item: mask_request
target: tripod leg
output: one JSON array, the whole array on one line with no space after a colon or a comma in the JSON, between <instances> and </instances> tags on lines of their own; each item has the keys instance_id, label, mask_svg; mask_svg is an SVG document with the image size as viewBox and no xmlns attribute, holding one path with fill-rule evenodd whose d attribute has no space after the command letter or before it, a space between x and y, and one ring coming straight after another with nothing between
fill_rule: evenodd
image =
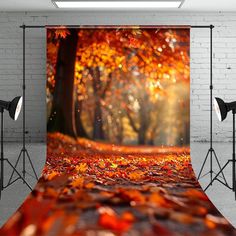
<instances>
[{"instance_id":1,"label":"tripod leg","mask_svg":"<svg viewBox=\"0 0 236 236\"><path fill-rule=\"evenodd\" d=\"M38 177L35 170L32 162L29 155L28 151L26 149L26 153L31 166L35 176L38 181Z\"/></svg>"},{"instance_id":2,"label":"tripod leg","mask_svg":"<svg viewBox=\"0 0 236 236\"><path fill-rule=\"evenodd\" d=\"M218 166L221 171L221 166L218 159L216 154L214 150L213 151L214 155L218 165ZM224 173L223 172L221 173L224 180L227 185L228 185L228 184L225 177Z\"/></svg>"},{"instance_id":3,"label":"tripod leg","mask_svg":"<svg viewBox=\"0 0 236 236\"><path fill-rule=\"evenodd\" d=\"M236 199L236 179L234 177L233 184L233 189L235 197L235 201ZM235 166L235 163L234 164Z\"/></svg>"},{"instance_id":4,"label":"tripod leg","mask_svg":"<svg viewBox=\"0 0 236 236\"><path fill-rule=\"evenodd\" d=\"M1 199L1 194L2 190L0 190L0 201Z\"/></svg>"},{"instance_id":5,"label":"tripod leg","mask_svg":"<svg viewBox=\"0 0 236 236\"><path fill-rule=\"evenodd\" d=\"M4 160L3 145L3 110L4 112L3 108L0 109L1 115L1 161L0 159L1 165L1 174L0 179L1 177L0 181L1 179L0 183L1 187L0 185L0 190L2 193L4 181Z\"/></svg>"},{"instance_id":6,"label":"tripod leg","mask_svg":"<svg viewBox=\"0 0 236 236\"><path fill-rule=\"evenodd\" d=\"M11 181L15 172L15 170L17 166L21 156L22 152L22 149L19 155L13 170L9 180L8 183L9 185Z\"/></svg>"},{"instance_id":7,"label":"tripod leg","mask_svg":"<svg viewBox=\"0 0 236 236\"><path fill-rule=\"evenodd\" d=\"M222 174L222 172L229 163L230 162L229 159L225 165L224 165L222 169L220 169L220 170L212 180L207 186L204 190L204 192L208 189L220 174L221 172Z\"/></svg>"},{"instance_id":8,"label":"tripod leg","mask_svg":"<svg viewBox=\"0 0 236 236\"><path fill-rule=\"evenodd\" d=\"M234 184L234 189L235 199L236 201L236 179L234 179L233 186Z\"/></svg>"},{"instance_id":9,"label":"tripod leg","mask_svg":"<svg viewBox=\"0 0 236 236\"><path fill-rule=\"evenodd\" d=\"M210 182L212 186L213 173L213 169L212 165L213 167L212 162L212 147L210 150Z\"/></svg>"},{"instance_id":10,"label":"tripod leg","mask_svg":"<svg viewBox=\"0 0 236 236\"><path fill-rule=\"evenodd\" d=\"M26 150L27 149L23 148L23 168L22 172L23 176L23 181L24 179L25 181L25 176L26 172L25 167L25 154ZM22 182L25 183L24 181Z\"/></svg>"},{"instance_id":11,"label":"tripod leg","mask_svg":"<svg viewBox=\"0 0 236 236\"><path fill-rule=\"evenodd\" d=\"M8 159L5 159L8 163L18 175L24 182L29 188L31 190L32 190L31 186L26 182L17 170L18 169L15 169L13 165L10 163Z\"/></svg>"},{"instance_id":12,"label":"tripod leg","mask_svg":"<svg viewBox=\"0 0 236 236\"><path fill-rule=\"evenodd\" d=\"M206 162L209 154L210 150L208 150L207 154L203 163L201 167L201 169L198 175L197 179L199 180L199 179L201 175Z\"/></svg>"},{"instance_id":13,"label":"tripod leg","mask_svg":"<svg viewBox=\"0 0 236 236\"><path fill-rule=\"evenodd\" d=\"M3 155L2 154L1 161L1 169L0 184L0 200L1 198L3 187L4 182L3 184L4 181L3 176L4 175L3 171L4 169L3 165L4 165Z\"/></svg>"}]
</instances>

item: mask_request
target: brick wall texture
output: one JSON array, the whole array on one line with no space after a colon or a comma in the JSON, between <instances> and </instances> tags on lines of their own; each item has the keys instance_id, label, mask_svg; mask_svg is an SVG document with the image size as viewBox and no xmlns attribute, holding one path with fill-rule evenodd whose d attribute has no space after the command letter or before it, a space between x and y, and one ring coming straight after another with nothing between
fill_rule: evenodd
<instances>
[{"instance_id":1,"label":"brick wall texture","mask_svg":"<svg viewBox=\"0 0 236 236\"><path fill-rule=\"evenodd\" d=\"M6 100L22 94L22 31L19 27L23 23L27 25L75 24L86 25L163 25L214 25L213 36L213 80L214 88L213 95L221 97L228 101L236 100L236 12L218 13L206 12L202 13L194 12L129 12L124 12L34 12L0 12L0 99ZM28 141L36 142L45 141L46 129L46 109L45 86L46 77L45 73L46 67L46 38L44 29L26 29L26 128L29 133L26 136ZM191 141L209 141L209 61L209 37L210 33L209 29L191 29ZM215 113L213 113L213 139L216 141L231 141L232 118L231 114L223 123L218 122ZM22 113L16 122L10 120L5 113L5 140L10 141L20 141L22 138Z\"/></svg>"}]
</instances>

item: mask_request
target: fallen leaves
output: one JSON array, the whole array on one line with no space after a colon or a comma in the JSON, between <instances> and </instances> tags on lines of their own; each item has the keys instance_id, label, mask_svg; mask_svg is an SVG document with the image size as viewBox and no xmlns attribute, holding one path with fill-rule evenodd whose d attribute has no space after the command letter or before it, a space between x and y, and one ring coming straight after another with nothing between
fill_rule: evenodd
<instances>
[{"instance_id":1,"label":"fallen leaves","mask_svg":"<svg viewBox=\"0 0 236 236\"><path fill-rule=\"evenodd\" d=\"M97 143L89 140L75 140L58 133L48 135L48 146L47 163L44 168L43 173L35 189L22 206L0 231L1 235L8 236L34 233L38 235L52 235L52 230L60 235L76 236L81 235L135 235L139 236L148 235L177 236L185 234L189 236L199 235L204 236L212 235L231 236L236 236L236 232L230 224L223 218L200 188L191 167L189 152L186 148L180 149L175 147L171 148L131 147Z\"/></svg>"},{"instance_id":2,"label":"fallen leaves","mask_svg":"<svg viewBox=\"0 0 236 236\"><path fill-rule=\"evenodd\" d=\"M51 180L55 177L58 176L58 172L57 171L53 171L53 169L51 172L45 175L44 174L45 179L50 181Z\"/></svg>"},{"instance_id":3,"label":"fallen leaves","mask_svg":"<svg viewBox=\"0 0 236 236\"><path fill-rule=\"evenodd\" d=\"M149 202L161 207L169 208L173 206L173 204L172 204L162 195L156 192L152 193L148 198L148 202Z\"/></svg>"},{"instance_id":4,"label":"fallen leaves","mask_svg":"<svg viewBox=\"0 0 236 236\"><path fill-rule=\"evenodd\" d=\"M140 170L137 170L133 171L129 173L128 174L128 178L133 181L137 181L143 179L145 175L145 172L144 172Z\"/></svg>"},{"instance_id":5,"label":"fallen leaves","mask_svg":"<svg viewBox=\"0 0 236 236\"><path fill-rule=\"evenodd\" d=\"M80 173L85 173L87 171L87 167L88 168L86 163L81 163L77 164L75 168L76 168L76 172L77 171Z\"/></svg>"},{"instance_id":6,"label":"fallen leaves","mask_svg":"<svg viewBox=\"0 0 236 236\"><path fill-rule=\"evenodd\" d=\"M190 198L203 200L204 201L209 201L208 197L207 196L207 195L200 191L195 189L189 189L183 194L186 196Z\"/></svg>"},{"instance_id":7,"label":"fallen leaves","mask_svg":"<svg viewBox=\"0 0 236 236\"><path fill-rule=\"evenodd\" d=\"M115 163L111 163L111 166L110 167L114 169L116 169L118 166L119 165Z\"/></svg>"},{"instance_id":8,"label":"fallen leaves","mask_svg":"<svg viewBox=\"0 0 236 236\"><path fill-rule=\"evenodd\" d=\"M121 216L118 216L111 208L107 207L101 207L98 209L99 215L99 219L98 221L99 225L105 228L120 232L124 232L129 230L135 220L133 214L127 211L122 213Z\"/></svg>"},{"instance_id":9,"label":"fallen leaves","mask_svg":"<svg viewBox=\"0 0 236 236\"><path fill-rule=\"evenodd\" d=\"M216 228L219 225L225 226L229 223L228 222L225 218L221 217L214 216L210 214L207 214L206 219L205 217L205 222L208 227L212 229Z\"/></svg>"},{"instance_id":10,"label":"fallen leaves","mask_svg":"<svg viewBox=\"0 0 236 236\"><path fill-rule=\"evenodd\" d=\"M71 186L74 188L82 188L84 183L84 178L83 177L80 177L76 178L76 179L72 181Z\"/></svg>"},{"instance_id":11,"label":"fallen leaves","mask_svg":"<svg viewBox=\"0 0 236 236\"><path fill-rule=\"evenodd\" d=\"M175 221L179 223L186 224L190 224L194 223L194 217L192 215L184 213L178 212L173 212L175 211L171 212L170 217L170 219Z\"/></svg>"},{"instance_id":12,"label":"fallen leaves","mask_svg":"<svg viewBox=\"0 0 236 236\"><path fill-rule=\"evenodd\" d=\"M139 191L134 189L133 190L131 189L124 189L124 188L119 190L119 196L125 201L131 202L129 203L134 206L135 205L138 203L139 204L145 203L146 199L144 195Z\"/></svg>"}]
</instances>

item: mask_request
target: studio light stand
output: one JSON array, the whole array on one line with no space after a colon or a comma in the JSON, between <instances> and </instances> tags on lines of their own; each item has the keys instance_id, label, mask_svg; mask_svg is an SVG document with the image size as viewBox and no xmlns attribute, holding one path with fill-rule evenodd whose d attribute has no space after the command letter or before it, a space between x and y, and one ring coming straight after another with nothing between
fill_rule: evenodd
<instances>
[{"instance_id":1,"label":"studio light stand","mask_svg":"<svg viewBox=\"0 0 236 236\"><path fill-rule=\"evenodd\" d=\"M23 163L22 171L24 182L25 180L26 173L33 177L35 177L36 180L38 180L38 176L37 175L34 167L27 149L26 150L25 140L25 136L26 132L25 127L25 99L25 92L26 88L25 77L25 29L26 29L25 25L20 26L23 30L23 87L22 85L23 93L23 131L22 148L15 164L14 169L9 180L9 184L11 183L13 176L20 160L21 158ZM33 171L34 175L32 175L26 171L26 156L28 160Z\"/></svg>"},{"instance_id":2,"label":"studio light stand","mask_svg":"<svg viewBox=\"0 0 236 236\"><path fill-rule=\"evenodd\" d=\"M217 115L220 121L223 121L226 117L228 112L232 110L233 118L233 131L232 129L233 136L232 134L233 140L233 150L232 159L229 159L226 163L220 170L208 185L205 189L204 191L206 191L212 184L223 171L228 165L230 163L232 163L232 187L231 187L226 183L227 184L223 184L228 188L234 191L235 195L235 201L236 199L236 164L235 145L235 131L236 133L235 126L235 122L236 106L236 102L226 103L221 99L219 98L215 98L215 106Z\"/></svg>"},{"instance_id":3,"label":"studio light stand","mask_svg":"<svg viewBox=\"0 0 236 236\"><path fill-rule=\"evenodd\" d=\"M212 102L213 98L213 80L212 63L213 65L212 59L213 55L212 44L212 31L214 27L213 25L210 25L210 87L209 85L210 93L210 102L209 100L210 106L210 148L209 148L204 160L197 178L198 180L203 177L209 174L210 174L210 183L212 186L213 174L213 173L216 174L213 170L213 160L214 158L216 162L220 170L221 169L222 169L218 158L215 151L213 147L213 133L212 135L213 127L213 118L212 120L213 104ZM202 174L203 170L208 159L209 159L210 164L210 168L208 172L203 175ZM221 180L217 178L214 180L217 180L222 183L222 184L227 185L227 181L226 180L223 172L221 172L224 182Z\"/></svg>"},{"instance_id":4,"label":"studio light stand","mask_svg":"<svg viewBox=\"0 0 236 236\"><path fill-rule=\"evenodd\" d=\"M1 169L0 188L0 198L1 200L1 195L3 190L8 187L19 179L22 179L25 184L32 190L31 186L27 183L17 170L11 163L7 158L4 158L3 145L3 117L4 109L9 110L9 114L11 118L15 120L17 119L20 112L22 102L22 98L20 97L16 97L16 98L11 101L13 102L10 102L0 101L0 105L1 121L1 157L0 161L1 165ZM15 180L9 183L5 186L4 185L4 163L5 161L18 176Z\"/></svg>"}]
</instances>

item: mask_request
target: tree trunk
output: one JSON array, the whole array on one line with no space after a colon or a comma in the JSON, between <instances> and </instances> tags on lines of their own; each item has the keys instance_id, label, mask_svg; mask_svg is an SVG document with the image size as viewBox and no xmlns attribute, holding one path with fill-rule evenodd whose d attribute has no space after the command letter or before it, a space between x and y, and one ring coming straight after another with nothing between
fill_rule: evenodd
<instances>
[{"instance_id":1,"label":"tree trunk","mask_svg":"<svg viewBox=\"0 0 236 236\"><path fill-rule=\"evenodd\" d=\"M138 144L140 145L144 145L146 142L146 134L145 129L140 128L139 130L138 137Z\"/></svg>"},{"instance_id":2,"label":"tree trunk","mask_svg":"<svg viewBox=\"0 0 236 236\"><path fill-rule=\"evenodd\" d=\"M85 129L84 128L81 118L82 109L83 105L82 107L82 101L80 101L76 100L75 103L75 115L76 127L77 135L80 137L88 138L88 136Z\"/></svg>"},{"instance_id":3,"label":"tree trunk","mask_svg":"<svg viewBox=\"0 0 236 236\"><path fill-rule=\"evenodd\" d=\"M72 29L67 37L60 40L57 59L55 80L56 82L53 97L52 114L49 120L48 125L48 131L57 131L71 136L76 137L75 115L74 96L74 74L76 55L77 46L78 38L77 30Z\"/></svg>"},{"instance_id":4,"label":"tree trunk","mask_svg":"<svg viewBox=\"0 0 236 236\"><path fill-rule=\"evenodd\" d=\"M120 115L119 120L119 122L116 122L117 130L117 134L116 138L118 142L118 144L122 144L123 140L123 137L124 129L122 121L122 117Z\"/></svg>"},{"instance_id":5,"label":"tree trunk","mask_svg":"<svg viewBox=\"0 0 236 236\"><path fill-rule=\"evenodd\" d=\"M94 115L93 136L94 139L98 139L102 140L104 139L103 124L102 116L101 103L99 97L96 97L95 100L95 108Z\"/></svg>"},{"instance_id":6,"label":"tree trunk","mask_svg":"<svg viewBox=\"0 0 236 236\"><path fill-rule=\"evenodd\" d=\"M95 102L94 116L93 129L93 139L97 140L104 140L103 122L102 116L101 99L101 92L102 86L100 78L100 72L98 67L97 67L92 70L92 74L93 80L92 79L93 87Z\"/></svg>"},{"instance_id":7,"label":"tree trunk","mask_svg":"<svg viewBox=\"0 0 236 236\"><path fill-rule=\"evenodd\" d=\"M150 120L149 118L150 112L146 103L147 97L147 95L143 97L145 98L139 101L140 108L139 113L140 126L138 132L138 142L141 146L142 145L146 144L146 134L149 126Z\"/></svg>"},{"instance_id":8,"label":"tree trunk","mask_svg":"<svg viewBox=\"0 0 236 236\"><path fill-rule=\"evenodd\" d=\"M183 144L185 145L189 145L190 141L190 124L189 120L187 121L185 121L184 130L184 137Z\"/></svg>"}]
</instances>

